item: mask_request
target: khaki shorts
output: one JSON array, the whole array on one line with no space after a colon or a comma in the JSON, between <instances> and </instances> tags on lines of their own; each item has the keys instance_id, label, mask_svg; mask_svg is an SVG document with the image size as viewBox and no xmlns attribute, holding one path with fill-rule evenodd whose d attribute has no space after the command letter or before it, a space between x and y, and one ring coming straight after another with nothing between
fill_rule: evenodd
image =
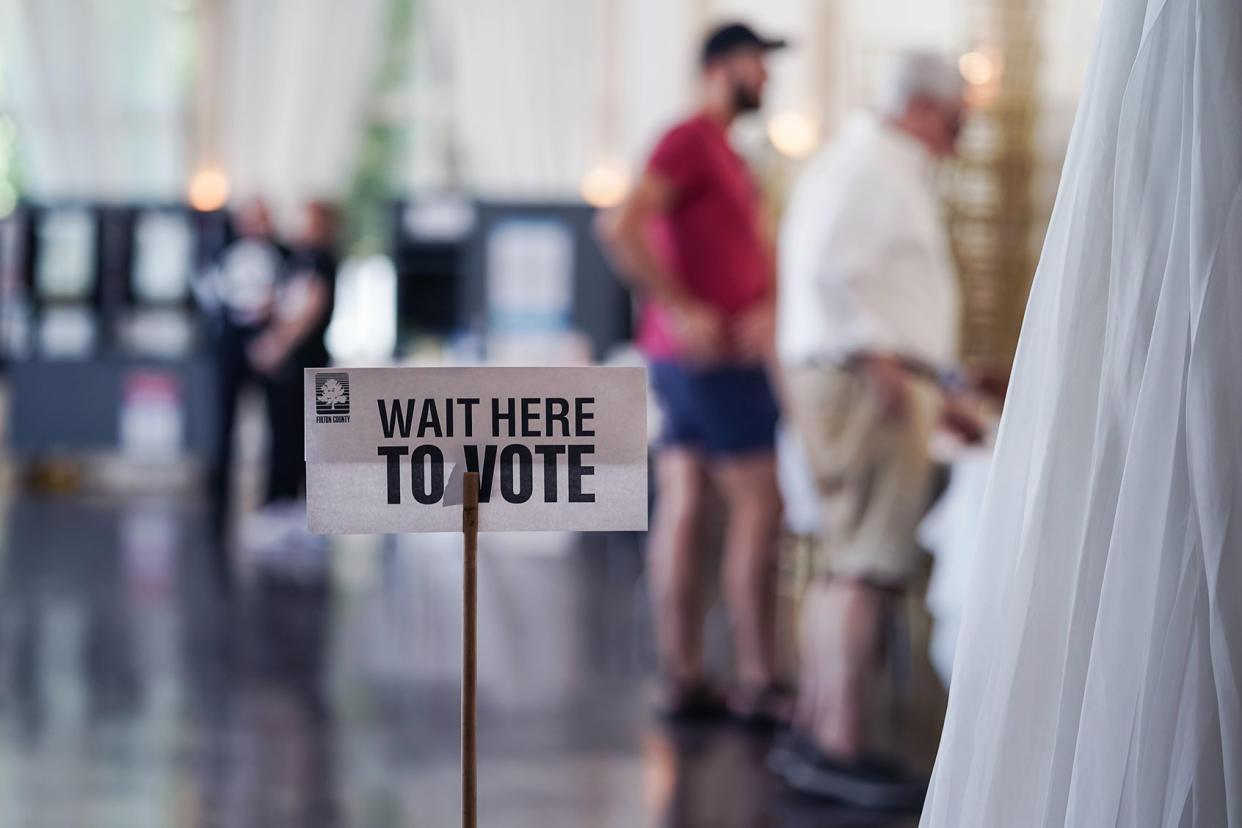
<instances>
[{"instance_id":1,"label":"khaki shorts","mask_svg":"<svg viewBox=\"0 0 1242 828\"><path fill-rule=\"evenodd\" d=\"M816 545L813 567L816 574L864 578L875 583L900 585L919 573L921 557L914 534L926 509L933 475L929 444L939 416L939 391L929 380L910 376L906 409L900 419L885 420L870 381L856 369L828 366L790 366L783 373L786 414L802 444L819 493L824 524Z\"/></svg>"}]
</instances>

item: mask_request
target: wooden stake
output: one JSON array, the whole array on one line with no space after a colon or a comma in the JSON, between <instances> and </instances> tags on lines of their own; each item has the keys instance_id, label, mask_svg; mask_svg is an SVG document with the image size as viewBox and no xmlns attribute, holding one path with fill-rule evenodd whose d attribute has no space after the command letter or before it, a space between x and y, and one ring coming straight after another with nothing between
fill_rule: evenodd
<instances>
[{"instance_id":1,"label":"wooden stake","mask_svg":"<svg viewBox=\"0 0 1242 828\"><path fill-rule=\"evenodd\" d=\"M477 574L478 504L479 478L478 472L465 472L463 482L463 650L461 710L462 726L461 762L462 768L462 828L477 828L477 763L476 740L477 709L476 702L477 674Z\"/></svg>"}]
</instances>

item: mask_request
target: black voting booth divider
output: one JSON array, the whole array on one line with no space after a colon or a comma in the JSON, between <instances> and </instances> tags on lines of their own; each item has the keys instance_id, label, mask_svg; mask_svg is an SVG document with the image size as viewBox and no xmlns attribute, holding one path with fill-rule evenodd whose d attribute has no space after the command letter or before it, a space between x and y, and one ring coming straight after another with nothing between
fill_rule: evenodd
<instances>
[{"instance_id":1,"label":"black voting booth divider","mask_svg":"<svg viewBox=\"0 0 1242 828\"><path fill-rule=\"evenodd\" d=\"M602 359L611 347L632 337L632 303L627 291L617 279L596 240L592 228L597 209L579 202L471 201L431 197L398 202L392 208L392 253L397 275L398 351L418 337L464 331L486 332L489 322L488 268L489 242L496 230L511 222L535 222L562 228L572 241L572 291L568 323L590 340L593 359Z\"/></svg>"},{"instance_id":2,"label":"black voting booth divider","mask_svg":"<svg viewBox=\"0 0 1242 828\"><path fill-rule=\"evenodd\" d=\"M180 452L210 458L217 432L214 373L190 287L191 280L230 242L229 218L224 211L198 212L179 204L97 204L79 203L24 204L0 225L0 358L10 382L10 448L25 457L124 449L128 413L149 400L180 412ZM477 201L453 197L419 197L392 205L390 250L397 274L397 355L405 353L414 339L486 332L493 320L489 303L489 242L498 229L519 221L560 228L571 242L569 306L565 325L585 335L595 360L632 335L632 300L611 270L591 231L596 209L582 203ZM183 348L146 349L136 331L150 320L182 320L186 334ZM186 261L159 261L178 248L174 238L179 232L190 235Z\"/></svg>"},{"instance_id":3,"label":"black voting booth divider","mask_svg":"<svg viewBox=\"0 0 1242 828\"><path fill-rule=\"evenodd\" d=\"M227 218L222 212L200 213L176 204L101 205L85 203L23 204L5 221L0 246L0 351L9 380L9 445L18 455L27 457L113 450L124 445L130 436L150 442L163 430L171 449L200 455L211 450L215 432L212 400L213 372L203 348L200 319L194 307L192 280L199 266L214 256L227 240Z\"/></svg>"}]
</instances>

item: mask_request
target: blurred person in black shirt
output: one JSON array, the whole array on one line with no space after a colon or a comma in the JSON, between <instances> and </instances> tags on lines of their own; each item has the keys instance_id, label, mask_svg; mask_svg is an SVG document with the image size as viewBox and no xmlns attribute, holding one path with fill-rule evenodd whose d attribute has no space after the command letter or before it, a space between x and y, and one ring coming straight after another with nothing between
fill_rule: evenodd
<instances>
[{"instance_id":1,"label":"blurred person in black shirt","mask_svg":"<svg viewBox=\"0 0 1242 828\"><path fill-rule=\"evenodd\" d=\"M327 366L329 359L325 339L332 312L337 262L334 247L337 223L335 208L324 202L312 202L305 207L302 229L286 262L283 275L278 285L271 320L260 335L251 342L247 350L250 367L264 382L272 434L267 495L267 502L300 497L304 485L303 368Z\"/></svg>"},{"instance_id":2,"label":"blurred person in black shirt","mask_svg":"<svg viewBox=\"0 0 1242 828\"><path fill-rule=\"evenodd\" d=\"M336 263L334 256L335 212L327 203L313 203L306 208L302 230L292 251L276 240L265 204L256 199L239 208L236 218L237 238L221 255L207 294L216 316L215 352L219 387L219 434L213 473L213 532L223 548L232 492L232 447L238 398L243 388L254 383L265 391L270 437L265 503L299 496L303 485L302 368L325 365L328 359L324 339L331 313ZM220 575L226 583L231 579L226 553L220 555Z\"/></svg>"},{"instance_id":3,"label":"blurred person in black shirt","mask_svg":"<svg viewBox=\"0 0 1242 828\"><path fill-rule=\"evenodd\" d=\"M272 323L250 349L251 365L261 374L272 376L283 367L293 364L299 365L298 382L300 387L301 368L325 366L329 358L325 343L325 337L332 313L337 262L335 248L337 217L335 208L327 202L317 201L306 205L301 233L292 246L278 290ZM299 395L299 424L301 400Z\"/></svg>"},{"instance_id":4,"label":"blurred person in black shirt","mask_svg":"<svg viewBox=\"0 0 1242 828\"><path fill-rule=\"evenodd\" d=\"M212 317L213 348L218 386L218 433L212 473L212 528L216 541L223 542L231 498L233 470L232 450L237 400L244 386L257 382L247 355L248 348L268 324L273 310L276 285L283 273L288 251L276 241L266 205L256 198L241 206L233 217L234 240L223 250L200 290L200 299ZM221 576L228 577L227 554L220 555Z\"/></svg>"}]
</instances>

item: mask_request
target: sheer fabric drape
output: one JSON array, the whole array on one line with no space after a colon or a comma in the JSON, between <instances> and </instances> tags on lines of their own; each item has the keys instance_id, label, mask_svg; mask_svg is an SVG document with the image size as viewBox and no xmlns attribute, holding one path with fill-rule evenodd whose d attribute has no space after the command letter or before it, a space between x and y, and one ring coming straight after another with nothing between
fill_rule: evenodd
<instances>
[{"instance_id":1,"label":"sheer fabric drape","mask_svg":"<svg viewBox=\"0 0 1242 828\"><path fill-rule=\"evenodd\" d=\"M950 694L949 712L922 824L923 828L1171 826L1242 826L1242 182L1242 7L1234 0L1108 0L1051 223L1030 299L988 492Z\"/></svg>"}]
</instances>

